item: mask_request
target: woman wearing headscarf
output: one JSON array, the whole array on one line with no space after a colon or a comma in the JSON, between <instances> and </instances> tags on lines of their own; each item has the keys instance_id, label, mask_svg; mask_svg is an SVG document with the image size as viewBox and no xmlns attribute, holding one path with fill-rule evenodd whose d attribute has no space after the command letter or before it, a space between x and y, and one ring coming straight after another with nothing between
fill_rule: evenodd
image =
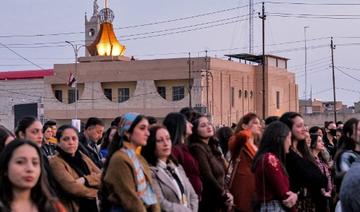
<instances>
[{"instance_id":1,"label":"woman wearing headscarf","mask_svg":"<svg viewBox=\"0 0 360 212\"><path fill-rule=\"evenodd\" d=\"M101 211L114 211L141 212L160 212L159 202L153 188L153 184L150 169L145 159L140 155L136 154L136 149L146 145L149 134L149 123L145 116L135 113L126 113L123 117L122 124L110 145L108 156L105 163L104 172L102 177L101 204Z\"/></svg>"}]
</instances>

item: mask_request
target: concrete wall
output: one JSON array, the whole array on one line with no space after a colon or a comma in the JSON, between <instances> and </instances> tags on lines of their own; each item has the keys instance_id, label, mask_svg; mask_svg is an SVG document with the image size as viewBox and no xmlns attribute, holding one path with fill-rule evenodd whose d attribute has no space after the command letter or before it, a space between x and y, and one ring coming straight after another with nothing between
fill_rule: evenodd
<instances>
[{"instance_id":1,"label":"concrete wall","mask_svg":"<svg viewBox=\"0 0 360 212\"><path fill-rule=\"evenodd\" d=\"M17 104L34 103L40 103L42 100L41 96L44 96L44 83L43 79L21 79L17 80L1 80L0 83L0 124L3 125L12 131L14 128L14 113L13 106Z\"/></svg>"},{"instance_id":2,"label":"concrete wall","mask_svg":"<svg viewBox=\"0 0 360 212\"><path fill-rule=\"evenodd\" d=\"M325 121L334 121L334 114L330 113L323 113L321 114L309 114L303 115L305 122L308 126L319 126L323 127ZM337 113L337 121L341 121L344 122L351 118L355 118L360 119L360 113Z\"/></svg>"}]
</instances>

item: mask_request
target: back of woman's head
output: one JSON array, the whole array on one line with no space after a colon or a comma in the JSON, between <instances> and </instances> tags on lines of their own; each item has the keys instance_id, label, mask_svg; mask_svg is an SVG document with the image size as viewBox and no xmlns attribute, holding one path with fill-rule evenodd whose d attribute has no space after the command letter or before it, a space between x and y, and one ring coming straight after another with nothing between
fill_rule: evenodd
<instances>
[{"instance_id":1,"label":"back of woman's head","mask_svg":"<svg viewBox=\"0 0 360 212\"><path fill-rule=\"evenodd\" d=\"M116 126L112 126L108 128L104 135L103 139L101 143L101 149L103 149L108 148L108 147L112 141L114 137L113 137L111 141L110 139L110 135L113 130L117 130L117 127Z\"/></svg>"},{"instance_id":2,"label":"back of woman's head","mask_svg":"<svg viewBox=\"0 0 360 212\"><path fill-rule=\"evenodd\" d=\"M254 158L254 163L255 163L260 159L263 154L268 153L272 153L278 157L283 164L285 162L285 158L286 152L284 148L284 143L286 139L290 132L290 130L287 125L279 121L274 121L266 127L266 128L261 139L260 145L256 155Z\"/></svg>"},{"instance_id":3,"label":"back of woman's head","mask_svg":"<svg viewBox=\"0 0 360 212\"><path fill-rule=\"evenodd\" d=\"M71 125L63 125L61 126L57 129L56 135L56 139L60 142L60 138L62 137L64 132L67 129L73 129L79 138L78 129Z\"/></svg>"},{"instance_id":4,"label":"back of woman's head","mask_svg":"<svg viewBox=\"0 0 360 212\"><path fill-rule=\"evenodd\" d=\"M358 137L357 134L357 129L359 122L359 120L355 118L352 118L350 119L344 123L343 128L343 133L339 140L338 144L338 148L339 147L335 156L336 160L341 153L348 150L353 150L355 147L355 142L354 138Z\"/></svg>"},{"instance_id":5,"label":"back of woman's head","mask_svg":"<svg viewBox=\"0 0 360 212\"><path fill-rule=\"evenodd\" d=\"M228 151L228 143L230 138L233 134L234 133L232 129L233 128L227 127L221 127L216 131L216 135L215 136L218 140L224 154Z\"/></svg>"},{"instance_id":6,"label":"back of woman's head","mask_svg":"<svg viewBox=\"0 0 360 212\"><path fill-rule=\"evenodd\" d=\"M183 143L184 140L186 136L186 118L183 114L173 112L175 113L169 113L165 118L163 122L164 126L166 127L169 132L172 142L173 146Z\"/></svg>"},{"instance_id":7,"label":"back of woman's head","mask_svg":"<svg viewBox=\"0 0 360 212\"><path fill-rule=\"evenodd\" d=\"M15 133L17 138L19 138L20 134L20 132L23 133L25 133L27 128L33 124L34 122L38 121L38 119L34 117L30 116L29 117L25 117L19 121L19 122L16 128Z\"/></svg>"},{"instance_id":8,"label":"back of woman's head","mask_svg":"<svg viewBox=\"0 0 360 212\"><path fill-rule=\"evenodd\" d=\"M320 130L322 129L318 126L312 126L309 130L310 135L313 134L317 134L319 130Z\"/></svg>"},{"instance_id":9,"label":"back of woman's head","mask_svg":"<svg viewBox=\"0 0 360 212\"><path fill-rule=\"evenodd\" d=\"M3 126L0 125L0 153L2 152L5 147L6 143L5 142L7 141L9 137L11 137L15 138L14 134L9 130Z\"/></svg>"},{"instance_id":10,"label":"back of woman's head","mask_svg":"<svg viewBox=\"0 0 360 212\"><path fill-rule=\"evenodd\" d=\"M7 145L2 153L0 157L0 199L4 206L9 209L11 208L11 204L14 199L13 186L9 178L9 163L13 156L15 151L20 147L27 145L35 149L38 157L39 157L40 175L38 180L35 185L31 190L31 194L30 195L31 199L36 205L39 210L48 211L54 211L55 209L51 201L55 200L51 195L47 186L46 180L46 174L44 174L44 168L43 159L41 154L40 149L35 143L27 140L16 139Z\"/></svg>"},{"instance_id":11,"label":"back of woman's head","mask_svg":"<svg viewBox=\"0 0 360 212\"><path fill-rule=\"evenodd\" d=\"M201 114L197 112L192 108L190 107L185 107L183 108L178 112L184 115L189 122L191 122L195 119Z\"/></svg>"},{"instance_id":12,"label":"back of woman's head","mask_svg":"<svg viewBox=\"0 0 360 212\"><path fill-rule=\"evenodd\" d=\"M236 133L241 132L239 131L244 130L243 125L248 125L251 121L252 120L256 118L258 118L258 116L254 113L249 113L245 115L239 120L239 121L236 127L235 132Z\"/></svg>"},{"instance_id":13,"label":"back of woman's head","mask_svg":"<svg viewBox=\"0 0 360 212\"><path fill-rule=\"evenodd\" d=\"M293 119L295 119L297 117L302 117L299 113L295 112L287 112L283 114L279 119L279 121L280 121L286 124L290 129L291 130L292 130L294 123Z\"/></svg>"}]
</instances>

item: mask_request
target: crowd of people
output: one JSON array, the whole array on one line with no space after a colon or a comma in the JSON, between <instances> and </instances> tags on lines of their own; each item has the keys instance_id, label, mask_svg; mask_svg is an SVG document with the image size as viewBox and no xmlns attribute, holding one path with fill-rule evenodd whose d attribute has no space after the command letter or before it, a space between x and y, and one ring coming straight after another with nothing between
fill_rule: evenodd
<instances>
[{"instance_id":1,"label":"crowd of people","mask_svg":"<svg viewBox=\"0 0 360 212\"><path fill-rule=\"evenodd\" d=\"M302 116L295 112L286 112L280 117L273 116L263 120L254 113L248 113L231 127L224 126L215 127L206 115L198 113L191 108L184 108L180 111L169 113L162 122L138 113L130 112L115 118L106 130L104 122L96 117L88 118L82 131L70 125L57 126L56 122L51 120L43 124L35 117L25 117L18 123L14 132L0 125L0 211L111 212L157 212L164 211L197 212L238 212L265 211L274 212L297 211L301 212L360 211L360 125L358 119L352 118L343 123L325 122L323 126L307 126Z\"/></svg>"}]
</instances>

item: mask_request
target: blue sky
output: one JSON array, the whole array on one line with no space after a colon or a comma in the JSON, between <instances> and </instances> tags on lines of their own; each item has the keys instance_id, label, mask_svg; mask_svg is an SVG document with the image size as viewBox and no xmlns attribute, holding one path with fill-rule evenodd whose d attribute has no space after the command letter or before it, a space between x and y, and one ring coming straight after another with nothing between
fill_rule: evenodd
<instances>
[{"instance_id":1,"label":"blue sky","mask_svg":"<svg viewBox=\"0 0 360 212\"><path fill-rule=\"evenodd\" d=\"M312 86L313 98L324 100L332 100L332 82L330 64L330 37L333 36L336 47L334 51L336 72L337 99L349 105L360 100L360 65L358 53L360 49L360 14L360 3L356 1L342 1L338 0L328 1L319 0L307 1L303 0L295 1L269 1L265 3L267 15L266 26L266 53L273 54L289 58L289 69L296 74L296 79L299 86L299 96L304 97L304 26L310 26L307 30L308 62L307 68L308 72L308 97ZM184 0L180 1L158 0L149 1L131 0L110 0L109 5L115 14L114 25L118 39L127 47L126 56L134 56L139 59L148 59L178 57L187 57L187 52L191 52L191 56L204 56L207 49L210 56L224 58L223 54L234 53L243 53L248 51L248 1L238 0ZM16 0L6 0L2 2L3 11L0 15L1 21L0 42L32 62L27 61L0 45L0 71L21 70L30 70L42 68L52 68L53 64L73 62L74 54L72 49L64 40L69 40L82 44L84 40L84 15L88 13L88 19L92 14L93 0L66 0L58 1L38 0L34 1ZM256 14L261 11L261 2L254 0L255 15L254 20L254 53L261 53L261 21ZM101 10L104 5L103 0L97 0ZM137 26L150 23L158 23L145 26Z\"/></svg>"}]
</instances>

